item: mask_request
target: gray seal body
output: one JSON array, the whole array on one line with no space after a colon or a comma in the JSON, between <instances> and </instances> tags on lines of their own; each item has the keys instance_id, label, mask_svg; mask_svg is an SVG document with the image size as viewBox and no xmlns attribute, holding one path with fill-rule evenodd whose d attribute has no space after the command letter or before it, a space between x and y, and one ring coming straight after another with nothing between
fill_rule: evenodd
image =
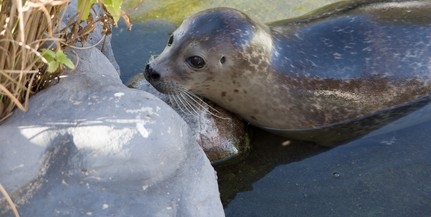
<instances>
[{"instance_id":1,"label":"gray seal body","mask_svg":"<svg viewBox=\"0 0 431 217\"><path fill-rule=\"evenodd\" d=\"M282 134L292 132L313 130L335 126L368 117L378 113L407 105L415 101L422 101L431 91L431 1L397 1L362 1L344 2L331 5L304 16L272 23L266 25L253 20L242 12L227 8L218 8L202 11L185 20L182 24L172 35L165 50L146 66L145 74L147 79L155 88L164 93L173 94L189 91L204 97L237 114L252 124Z\"/></svg>"}]
</instances>

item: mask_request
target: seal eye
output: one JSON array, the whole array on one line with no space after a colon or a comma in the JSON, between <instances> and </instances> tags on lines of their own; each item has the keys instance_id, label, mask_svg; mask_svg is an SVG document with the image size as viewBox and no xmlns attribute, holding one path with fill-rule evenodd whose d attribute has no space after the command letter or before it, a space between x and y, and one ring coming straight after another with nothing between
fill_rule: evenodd
<instances>
[{"instance_id":1,"label":"seal eye","mask_svg":"<svg viewBox=\"0 0 431 217\"><path fill-rule=\"evenodd\" d=\"M224 64L226 59L223 55L220 60L220 63L223 64Z\"/></svg>"},{"instance_id":2,"label":"seal eye","mask_svg":"<svg viewBox=\"0 0 431 217\"><path fill-rule=\"evenodd\" d=\"M203 58L198 56L191 56L186 59L186 62L192 67L200 69L201 68L205 66L205 62Z\"/></svg>"},{"instance_id":3,"label":"seal eye","mask_svg":"<svg viewBox=\"0 0 431 217\"><path fill-rule=\"evenodd\" d=\"M168 41L167 46L171 46L173 42L173 35L171 35Z\"/></svg>"}]
</instances>

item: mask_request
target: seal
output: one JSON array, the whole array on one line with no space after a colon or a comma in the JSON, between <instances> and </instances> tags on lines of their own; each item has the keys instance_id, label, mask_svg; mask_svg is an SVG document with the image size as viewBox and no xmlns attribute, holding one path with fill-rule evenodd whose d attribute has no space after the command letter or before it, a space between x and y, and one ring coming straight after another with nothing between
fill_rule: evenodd
<instances>
[{"instance_id":1,"label":"seal","mask_svg":"<svg viewBox=\"0 0 431 217\"><path fill-rule=\"evenodd\" d=\"M193 93L206 98L235 113L253 125L281 134L292 131L304 131L324 128L358 120L417 101L431 92L431 6L430 0L414 1L393 0L365 1L359 1L336 3L301 17L264 24L254 20L238 10L226 8L215 8L200 12L185 20L169 38L167 45L161 54L149 62L145 69L145 77L158 91L168 94Z\"/></svg>"}]
</instances>

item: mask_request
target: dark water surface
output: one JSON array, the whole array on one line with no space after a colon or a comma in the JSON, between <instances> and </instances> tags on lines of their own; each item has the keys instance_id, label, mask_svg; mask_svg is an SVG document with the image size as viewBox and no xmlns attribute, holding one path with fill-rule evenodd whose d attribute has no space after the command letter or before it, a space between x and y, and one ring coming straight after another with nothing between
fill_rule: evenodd
<instances>
[{"instance_id":1,"label":"dark water surface","mask_svg":"<svg viewBox=\"0 0 431 217\"><path fill-rule=\"evenodd\" d=\"M226 216L238 217L335 216L431 216L431 106L427 106L354 141L332 148L327 148L302 142L282 143L286 140L254 128L253 150L244 161L218 168L219 182L222 200L225 205ZM134 75L141 72L150 56L160 53L164 47L170 33L176 27L163 21L152 21L141 24L135 24L132 32L125 32L124 27L114 30L112 43L116 58L120 66L122 74L121 78L125 83Z\"/></svg>"}]
</instances>

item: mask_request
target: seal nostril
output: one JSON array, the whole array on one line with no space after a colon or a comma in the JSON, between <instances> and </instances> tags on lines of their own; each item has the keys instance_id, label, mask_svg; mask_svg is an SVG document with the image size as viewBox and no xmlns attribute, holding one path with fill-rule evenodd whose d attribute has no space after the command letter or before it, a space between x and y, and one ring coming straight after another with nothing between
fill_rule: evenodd
<instances>
[{"instance_id":1,"label":"seal nostril","mask_svg":"<svg viewBox=\"0 0 431 217\"><path fill-rule=\"evenodd\" d=\"M155 80L159 80L161 76L160 75L160 74L155 71L151 68L149 64L147 64L145 68L145 72L144 73L146 78L148 79Z\"/></svg>"},{"instance_id":2,"label":"seal nostril","mask_svg":"<svg viewBox=\"0 0 431 217\"><path fill-rule=\"evenodd\" d=\"M154 72L150 73L150 78L153 80L159 80L160 78L160 74L156 72L152 71Z\"/></svg>"}]
</instances>

